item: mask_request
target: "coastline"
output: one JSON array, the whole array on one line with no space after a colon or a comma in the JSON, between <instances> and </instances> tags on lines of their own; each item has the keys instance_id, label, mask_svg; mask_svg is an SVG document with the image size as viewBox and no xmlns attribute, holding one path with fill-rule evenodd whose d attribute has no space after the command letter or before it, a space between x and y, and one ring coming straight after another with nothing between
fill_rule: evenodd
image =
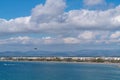
<instances>
[{"instance_id":1,"label":"coastline","mask_svg":"<svg viewBox=\"0 0 120 80\"><path fill-rule=\"evenodd\" d=\"M1 62L16 62L20 63L18 62L31 63L61 63L70 64L68 63L73 64L101 64L112 65L120 65L120 63L104 63L92 62L72 62L60 61L0 61ZM119 66L119 67L120 67L120 66Z\"/></svg>"},{"instance_id":2,"label":"coastline","mask_svg":"<svg viewBox=\"0 0 120 80\"><path fill-rule=\"evenodd\" d=\"M50 63L67 63L82 64L100 64L115 65L120 65L120 57L0 57L0 62L35 62Z\"/></svg>"}]
</instances>

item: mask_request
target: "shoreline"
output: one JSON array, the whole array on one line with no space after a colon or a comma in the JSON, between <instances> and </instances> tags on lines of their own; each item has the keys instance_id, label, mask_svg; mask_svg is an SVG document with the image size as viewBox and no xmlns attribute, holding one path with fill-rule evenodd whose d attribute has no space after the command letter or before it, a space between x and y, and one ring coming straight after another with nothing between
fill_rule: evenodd
<instances>
[{"instance_id":1,"label":"shoreline","mask_svg":"<svg viewBox=\"0 0 120 80\"><path fill-rule=\"evenodd\" d=\"M69 64L70 62L70 64L74 63L75 64L101 64L112 65L120 65L120 63L113 63L107 62L109 63L104 63L92 62L72 62L60 61L0 61L1 62L19 62L17 63L21 62L30 63L28 62L33 63L62 63ZM120 67L120 66L119 66L119 67Z\"/></svg>"},{"instance_id":2,"label":"shoreline","mask_svg":"<svg viewBox=\"0 0 120 80\"><path fill-rule=\"evenodd\" d=\"M85 64L111 64L120 65L120 57L55 57L57 56L51 57L26 57L20 56L22 57L0 57L0 62L37 62L52 63L70 63Z\"/></svg>"}]
</instances>

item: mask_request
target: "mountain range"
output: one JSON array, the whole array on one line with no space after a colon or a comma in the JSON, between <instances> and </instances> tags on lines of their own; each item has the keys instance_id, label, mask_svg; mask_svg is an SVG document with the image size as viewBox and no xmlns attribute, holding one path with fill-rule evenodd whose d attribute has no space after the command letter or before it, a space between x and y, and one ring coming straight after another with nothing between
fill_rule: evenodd
<instances>
[{"instance_id":1,"label":"mountain range","mask_svg":"<svg viewBox=\"0 0 120 80\"><path fill-rule=\"evenodd\" d=\"M10 51L0 52L0 56L79 56L86 57L84 56L88 57L88 56L92 57L101 56L99 57L105 56L106 57L111 56L109 57L114 56L120 56L120 50L80 50L78 51L61 51L63 52L57 51L23 51L25 52L19 51Z\"/></svg>"}]
</instances>

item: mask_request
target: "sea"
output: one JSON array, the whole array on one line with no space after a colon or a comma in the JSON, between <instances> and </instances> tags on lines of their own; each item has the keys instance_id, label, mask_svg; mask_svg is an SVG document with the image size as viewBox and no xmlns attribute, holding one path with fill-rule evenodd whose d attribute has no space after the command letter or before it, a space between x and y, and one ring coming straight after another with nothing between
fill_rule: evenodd
<instances>
[{"instance_id":1,"label":"sea","mask_svg":"<svg viewBox=\"0 0 120 80\"><path fill-rule=\"evenodd\" d=\"M99 64L83 63L71 63L49 62L0 62L0 80L120 80L120 69L119 64L115 65L116 64Z\"/></svg>"}]
</instances>

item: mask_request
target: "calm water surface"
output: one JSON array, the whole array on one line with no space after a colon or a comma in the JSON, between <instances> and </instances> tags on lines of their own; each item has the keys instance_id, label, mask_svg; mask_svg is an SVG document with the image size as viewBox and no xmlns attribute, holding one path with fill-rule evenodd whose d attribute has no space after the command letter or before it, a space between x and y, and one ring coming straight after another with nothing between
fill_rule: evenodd
<instances>
[{"instance_id":1,"label":"calm water surface","mask_svg":"<svg viewBox=\"0 0 120 80\"><path fill-rule=\"evenodd\" d=\"M88 64L72 63L59 63L43 62L0 62L0 80L120 80L120 68L118 66L114 65L98 64Z\"/></svg>"}]
</instances>

